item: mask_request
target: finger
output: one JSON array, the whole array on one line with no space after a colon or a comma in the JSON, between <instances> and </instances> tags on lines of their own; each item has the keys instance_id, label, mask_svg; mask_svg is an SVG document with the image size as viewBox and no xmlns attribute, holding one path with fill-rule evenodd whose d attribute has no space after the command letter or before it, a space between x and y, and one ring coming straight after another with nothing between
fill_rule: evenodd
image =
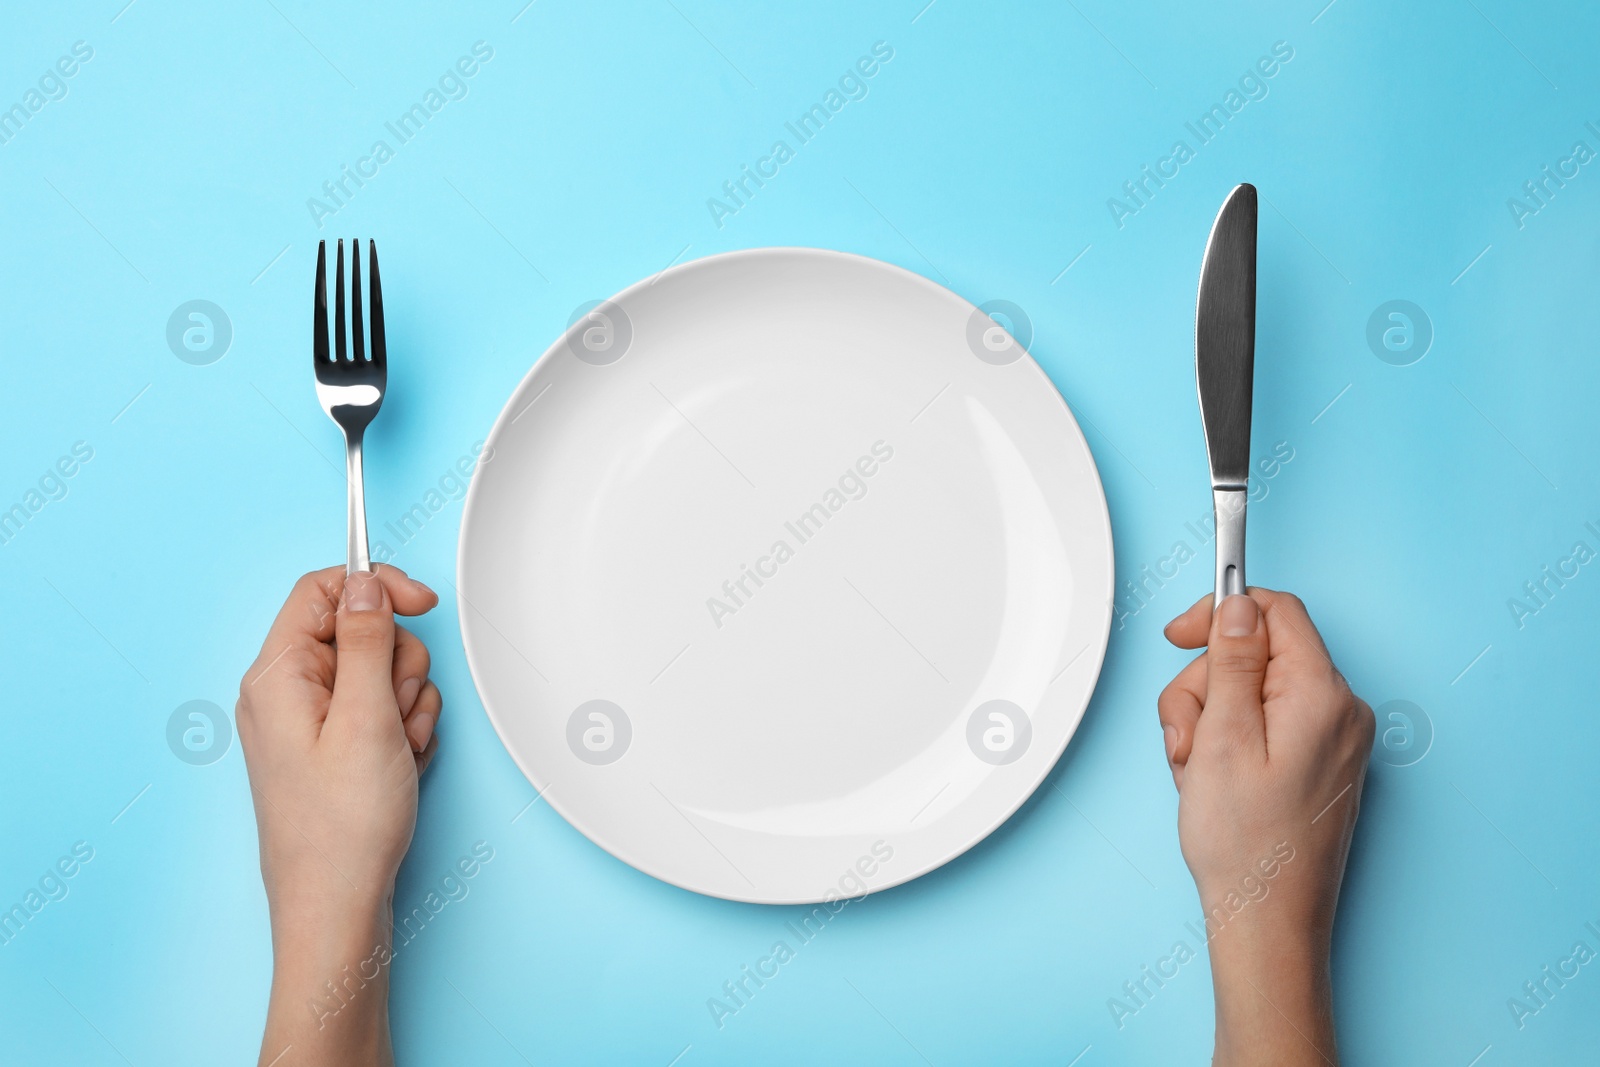
<instances>
[{"instance_id":1,"label":"finger","mask_svg":"<svg viewBox=\"0 0 1600 1067\"><path fill-rule=\"evenodd\" d=\"M369 718L380 715L398 717L392 679L396 625L385 583L375 575L364 572L349 576L344 585L344 597L337 614L335 641L337 656L334 692L329 717Z\"/></svg>"},{"instance_id":2,"label":"finger","mask_svg":"<svg viewBox=\"0 0 1600 1067\"><path fill-rule=\"evenodd\" d=\"M420 638L403 627L396 626L392 676L396 701L402 718L409 714L427 678L431 662L430 654Z\"/></svg>"},{"instance_id":3,"label":"finger","mask_svg":"<svg viewBox=\"0 0 1600 1067\"><path fill-rule=\"evenodd\" d=\"M298 579L270 628L264 652L289 647L306 647L313 643L330 641L333 635L333 621L343 584L343 568L332 567L307 573Z\"/></svg>"},{"instance_id":4,"label":"finger","mask_svg":"<svg viewBox=\"0 0 1600 1067\"><path fill-rule=\"evenodd\" d=\"M337 566L307 573L297 581L269 631L266 647L274 656L285 647L332 641L335 633L337 612L344 592L345 567ZM438 603L437 594L396 567L380 563L375 572L389 593L395 611L406 616L422 615Z\"/></svg>"},{"instance_id":5,"label":"finger","mask_svg":"<svg viewBox=\"0 0 1600 1067\"><path fill-rule=\"evenodd\" d=\"M382 580L389 595L395 614L409 617L422 615L438 604L439 600L438 594L425 584L409 576L401 569L389 564L376 564L373 570Z\"/></svg>"},{"instance_id":6,"label":"finger","mask_svg":"<svg viewBox=\"0 0 1600 1067\"><path fill-rule=\"evenodd\" d=\"M419 777L425 772L435 756L438 746L438 737L435 735L424 750L420 753L413 754L417 765L417 772Z\"/></svg>"},{"instance_id":7,"label":"finger","mask_svg":"<svg viewBox=\"0 0 1600 1067\"><path fill-rule=\"evenodd\" d=\"M1320 633L1312 621L1304 604L1296 595L1281 591L1252 587L1250 592L1260 605L1267 621L1272 657L1286 656L1293 663L1300 660L1317 661L1331 668L1332 662Z\"/></svg>"},{"instance_id":8,"label":"finger","mask_svg":"<svg viewBox=\"0 0 1600 1067\"><path fill-rule=\"evenodd\" d=\"M1203 707L1206 694L1207 672L1207 658L1203 653L1189 662L1174 678L1168 687L1179 686L1190 692Z\"/></svg>"},{"instance_id":9,"label":"finger","mask_svg":"<svg viewBox=\"0 0 1600 1067\"><path fill-rule=\"evenodd\" d=\"M419 753L424 751L432 738L442 707L442 695L434 683L428 682L423 687L416 699L413 709L404 721L407 738L413 751Z\"/></svg>"},{"instance_id":10,"label":"finger","mask_svg":"<svg viewBox=\"0 0 1600 1067\"><path fill-rule=\"evenodd\" d=\"M1203 716L1197 730L1215 730L1253 741L1256 747L1264 749L1264 724L1262 689L1269 652L1268 630L1257 602L1249 595L1235 594L1225 598L1213 617L1207 646L1206 687Z\"/></svg>"},{"instance_id":11,"label":"finger","mask_svg":"<svg viewBox=\"0 0 1600 1067\"><path fill-rule=\"evenodd\" d=\"M1207 594L1166 625L1164 632L1169 642L1180 648L1191 649L1203 648L1210 634L1213 594Z\"/></svg>"},{"instance_id":12,"label":"finger","mask_svg":"<svg viewBox=\"0 0 1600 1067\"><path fill-rule=\"evenodd\" d=\"M316 623L319 608L325 616L336 571L329 569L307 574L298 579L272 623L253 664L246 671L240 686L240 710L250 719L255 708L271 706L276 709L272 719L280 722L297 720L311 728L313 738L327 715L327 696L334 679L333 651L323 640ZM283 694L287 699L271 700L269 694Z\"/></svg>"},{"instance_id":13,"label":"finger","mask_svg":"<svg viewBox=\"0 0 1600 1067\"><path fill-rule=\"evenodd\" d=\"M1205 688L1206 657L1202 656L1189 663L1158 697L1158 714L1163 730L1164 747L1175 784L1181 791L1183 771L1192 751L1195 729L1202 713Z\"/></svg>"}]
</instances>

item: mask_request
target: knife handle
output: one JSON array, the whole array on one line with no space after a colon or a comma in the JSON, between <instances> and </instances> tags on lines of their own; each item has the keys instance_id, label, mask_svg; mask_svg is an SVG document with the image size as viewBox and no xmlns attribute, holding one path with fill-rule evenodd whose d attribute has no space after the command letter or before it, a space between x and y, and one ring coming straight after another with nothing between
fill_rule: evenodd
<instances>
[{"instance_id":1,"label":"knife handle","mask_svg":"<svg viewBox=\"0 0 1600 1067\"><path fill-rule=\"evenodd\" d=\"M1228 595L1245 593L1245 537L1248 490L1243 488L1213 489L1215 526L1216 568L1214 609Z\"/></svg>"}]
</instances>

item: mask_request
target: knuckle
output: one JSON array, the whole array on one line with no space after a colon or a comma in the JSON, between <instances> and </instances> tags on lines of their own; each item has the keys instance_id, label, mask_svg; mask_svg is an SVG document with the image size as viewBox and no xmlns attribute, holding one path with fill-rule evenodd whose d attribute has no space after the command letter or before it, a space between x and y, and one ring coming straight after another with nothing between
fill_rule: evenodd
<instances>
[{"instance_id":1,"label":"knuckle","mask_svg":"<svg viewBox=\"0 0 1600 1067\"><path fill-rule=\"evenodd\" d=\"M320 572L308 572L298 579L290 598L297 603L304 604L312 623L319 628L334 611L337 600Z\"/></svg>"},{"instance_id":2,"label":"knuckle","mask_svg":"<svg viewBox=\"0 0 1600 1067\"><path fill-rule=\"evenodd\" d=\"M350 622L341 627L337 637L337 646L340 653L355 653L359 655L368 655L386 652L389 648L392 637L384 625L364 622Z\"/></svg>"},{"instance_id":3,"label":"knuckle","mask_svg":"<svg viewBox=\"0 0 1600 1067\"><path fill-rule=\"evenodd\" d=\"M296 581L293 591L296 598L314 602L321 600L327 595L327 589L323 582L320 572L312 571L304 574Z\"/></svg>"},{"instance_id":4,"label":"knuckle","mask_svg":"<svg viewBox=\"0 0 1600 1067\"><path fill-rule=\"evenodd\" d=\"M431 668L431 654L424 642L408 629L397 625L395 629L395 644L397 665L404 675L426 678Z\"/></svg>"},{"instance_id":5,"label":"knuckle","mask_svg":"<svg viewBox=\"0 0 1600 1067\"><path fill-rule=\"evenodd\" d=\"M1263 658L1250 649L1224 646L1213 646L1210 655L1210 669L1226 674L1257 674L1262 672L1264 668Z\"/></svg>"},{"instance_id":6,"label":"knuckle","mask_svg":"<svg viewBox=\"0 0 1600 1067\"><path fill-rule=\"evenodd\" d=\"M254 749L257 730L260 721L255 711L253 703L243 692L236 703L234 711L234 720L240 743L247 755Z\"/></svg>"},{"instance_id":7,"label":"knuckle","mask_svg":"<svg viewBox=\"0 0 1600 1067\"><path fill-rule=\"evenodd\" d=\"M1366 701L1359 698L1354 698L1354 711L1357 727L1360 732L1367 740L1369 747L1376 734L1376 719L1374 711Z\"/></svg>"},{"instance_id":8,"label":"knuckle","mask_svg":"<svg viewBox=\"0 0 1600 1067\"><path fill-rule=\"evenodd\" d=\"M236 722L253 718L256 714L256 696L262 691L262 687L252 683L260 680L260 667L253 665L240 680L235 709Z\"/></svg>"}]
</instances>

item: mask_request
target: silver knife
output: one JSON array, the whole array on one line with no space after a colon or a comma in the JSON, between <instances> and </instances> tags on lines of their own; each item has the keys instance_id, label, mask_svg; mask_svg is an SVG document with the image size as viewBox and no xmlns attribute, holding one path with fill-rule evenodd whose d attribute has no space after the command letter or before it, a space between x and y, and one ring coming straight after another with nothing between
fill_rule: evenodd
<instances>
[{"instance_id":1,"label":"silver knife","mask_svg":"<svg viewBox=\"0 0 1600 1067\"><path fill-rule=\"evenodd\" d=\"M1227 595L1245 592L1245 527L1248 484L1255 331L1256 278L1257 190L1250 184L1240 184L1232 190L1216 217L1205 250L1198 291L1195 335L1197 388L1211 474L1216 532L1215 607Z\"/></svg>"}]
</instances>

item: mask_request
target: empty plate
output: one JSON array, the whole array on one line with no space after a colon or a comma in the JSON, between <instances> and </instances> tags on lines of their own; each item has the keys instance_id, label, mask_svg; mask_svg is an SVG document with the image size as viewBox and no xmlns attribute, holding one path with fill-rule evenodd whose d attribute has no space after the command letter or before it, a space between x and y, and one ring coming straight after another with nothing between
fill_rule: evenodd
<instances>
[{"instance_id":1,"label":"empty plate","mask_svg":"<svg viewBox=\"0 0 1600 1067\"><path fill-rule=\"evenodd\" d=\"M1044 779L1083 717L1109 634L1114 565L1107 509L1090 450L1060 395L1012 334L1026 334L1009 304L981 310L929 280L876 260L816 249L760 249L691 261L640 283L581 316L521 382L495 424L464 509L459 557L459 610L468 662L485 707L506 748L543 798L595 843L643 872L696 892L748 902L799 903L854 897L915 878L960 854L1001 824Z\"/></svg>"}]
</instances>

